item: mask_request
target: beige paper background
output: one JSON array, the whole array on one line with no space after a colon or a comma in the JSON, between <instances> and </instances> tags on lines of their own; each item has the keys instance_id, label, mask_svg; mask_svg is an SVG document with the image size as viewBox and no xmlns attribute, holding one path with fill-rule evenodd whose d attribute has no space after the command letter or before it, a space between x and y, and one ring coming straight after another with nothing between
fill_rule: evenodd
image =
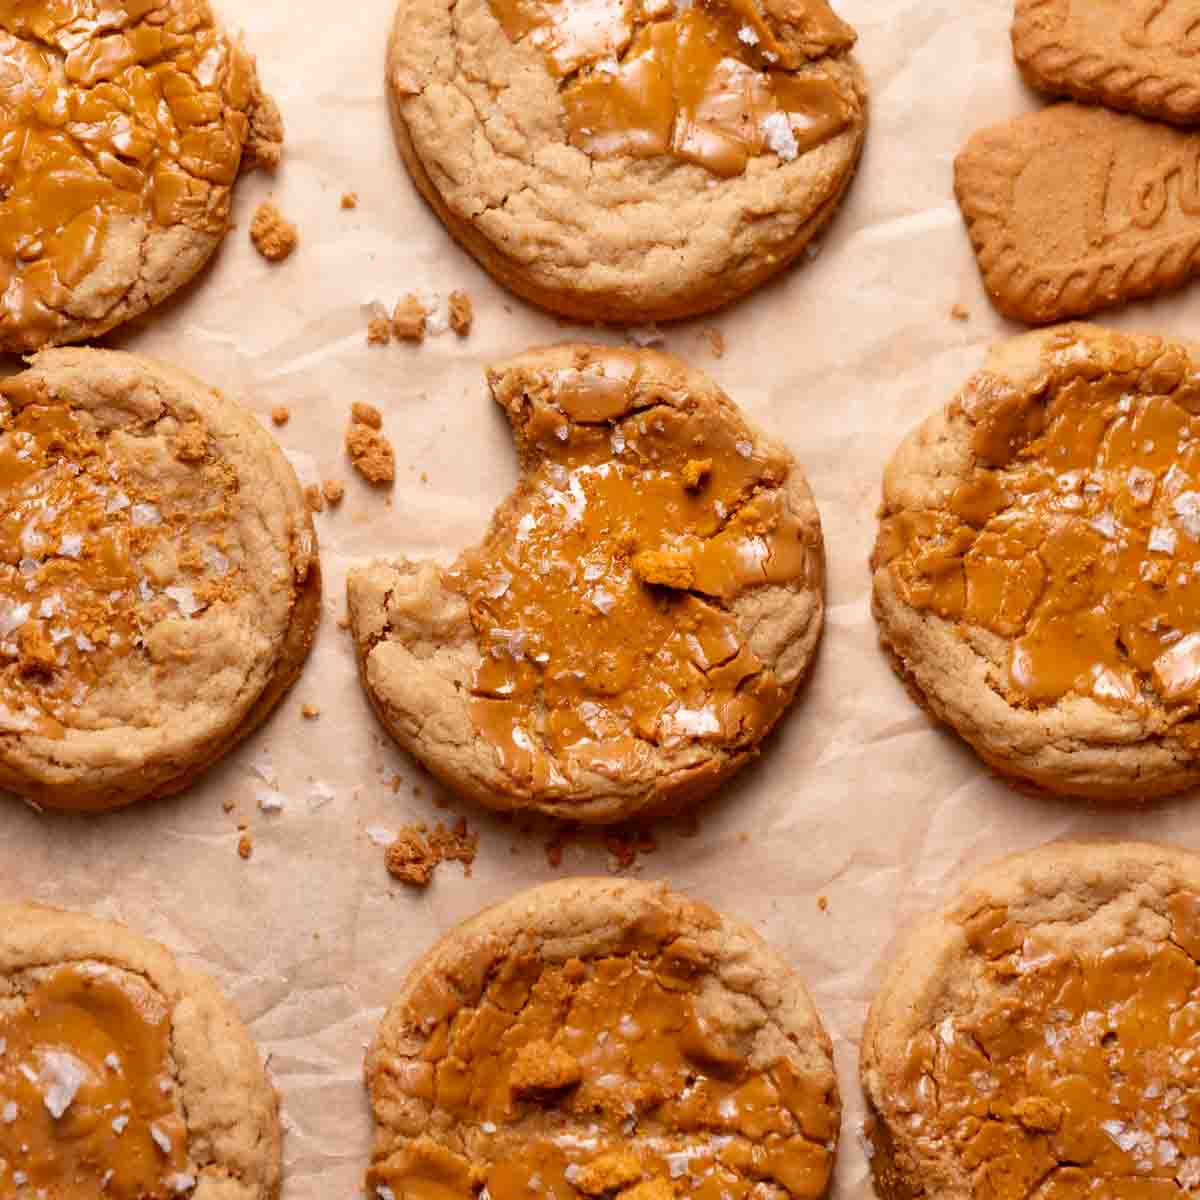
<instances>
[{"instance_id":1,"label":"beige paper background","mask_svg":"<svg viewBox=\"0 0 1200 1200\"><path fill-rule=\"evenodd\" d=\"M302 680L264 731L182 797L99 818L38 815L16 802L4 805L0 899L29 898L122 919L215 976L244 1015L279 1081L288 1126L286 1200L356 1196L368 1153L370 1121L360 1077L363 1049L407 965L433 938L484 905L544 879L609 869L603 848L571 846L557 872L547 865L543 840L455 802L482 837L473 879L451 864L423 894L392 883L366 830L443 817L421 775L384 737L360 694L347 635L337 628L347 567L381 553L450 557L476 538L516 475L505 426L486 395L481 365L531 345L581 334L505 294L453 245L414 192L393 149L381 86L391 0L222 0L227 21L242 28L287 119L287 160L275 180L255 174L238 188L235 229L214 266L178 300L108 343L170 359L266 415L281 402L293 415L278 436L306 482L333 475L348 481L344 505L317 518L327 588L321 635ZM839 11L857 27L872 99L871 127L860 174L816 258L725 314L668 328L665 346L706 368L756 422L788 443L805 465L821 510L829 556L828 626L811 683L758 764L700 813L697 835L660 825L660 849L637 869L753 922L803 974L834 1038L847 1112L835 1196L869 1196L856 1074L858 1038L880 960L898 930L966 871L996 856L1069 834L1127 834L1200 845L1200 808L1188 797L1139 812L1089 812L1077 805L1026 800L988 779L969 752L916 711L877 648L866 573L882 464L903 432L950 395L1007 327L987 305L951 193L952 157L972 130L1039 103L1019 82L1007 42L1012 0L838 0ZM459 288L474 296L478 326L466 342L447 334L419 348L367 348L363 304L414 290ZM348 406L357 399L381 406L397 452L398 480L389 500L352 479L340 447ZM289 263L269 267L252 252L245 234L254 205L270 191L301 228L304 244ZM1196 335L1186 294L1107 317L1112 325ZM289 804L278 816L258 813L253 797L266 750ZM238 816L252 823L256 850L248 863L236 855ZM728 351L714 360L700 334L710 324L724 332ZM313 779L336 795L314 812L308 800ZM358 191L358 210L339 210L343 190ZM301 721L302 702L322 707L318 722ZM950 320L953 303L970 309L968 323Z\"/></svg>"}]
</instances>

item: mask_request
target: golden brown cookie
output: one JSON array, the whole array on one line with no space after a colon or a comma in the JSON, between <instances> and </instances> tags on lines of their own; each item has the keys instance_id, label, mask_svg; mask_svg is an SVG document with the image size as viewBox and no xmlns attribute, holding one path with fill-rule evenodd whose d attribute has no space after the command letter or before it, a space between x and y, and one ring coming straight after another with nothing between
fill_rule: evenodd
<instances>
[{"instance_id":1,"label":"golden brown cookie","mask_svg":"<svg viewBox=\"0 0 1200 1200\"><path fill-rule=\"evenodd\" d=\"M1200 50L1200 3L1195 0L1016 0L1012 37L1015 58L1027 82L1041 90L1186 125L1200 121L1200 83L1195 70L1195 59Z\"/></svg>"},{"instance_id":2,"label":"golden brown cookie","mask_svg":"<svg viewBox=\"0 0 1200 1200\"><path fill-rule=\"evenodd\" d=\"M381 1025L365 1065L377 1129L367 1185L372 1200L435 1196L445 1200L526 1200L531 1195L659 1200L691 1196L749 1200L814 1200L825 1193L836 1154L840 1109L829 1040L801 982L751 929L655 884L580 878L525 891L452 930L415 964Z\"/></svg>"},{"instance_id":3,"label":"golden brown cookie","mask_svg":"<svg viewBox=\"0 0 1200 1200\"><path fill-rule=\"evenodd\" d=\"M853 175L866 129L866 91L861 70L849 53L857 35L821 0L627 0L606 4L572 0L400 0L388 54L388 84L398 145L416 185L454 237L502 283L528 300L573 318L636 323L706 312L741 296L790 263L831 217Z\"/></svg>"},{"instance_id":4,"label":"golden brown cookie","mask_svg":"<svg viewBox=\"0 0 1200 1200\"><path fill-rule=\"evenodd\" d=\"M281 1138L277 1100L244 1025L207 978L182 970L164 948L110 922L36 906L0 906L0 1196L21 1198L68 1197L74 1200L165 1200L184 1196L200 1200L273 1200L279 1193Z\"/></svg>"},{"instance_id":5,"label":"golden brown cookie","mask_svg":"<svg viewBox=\"0 0 1200 1200\"><path fill-rule=\"evenodd\" d=\"M1107 799L1135 799L1178 791L1200 779L1200 347L1074 324L1000 343L955 399L908 436L886 469L879 535L873 558L875 611L883 644L918 698L959 733L995 771L1033 790Z\"/></svg>"},{"instance_id":6,"label":"golden brown cookie","mask_svg":"<svg viewBox=\"0 0 1200 1200\"><path fill-rule=\"evenodd\" d=\"M180 371L147 359L111 351L63 349L37 354L28 370L0 384L0 784L47 806L86 809L116 807L145 796L178 791L264 720L301 669L319 618L320 579L315 533L295 475L276 443L251 414Z\"/></svg>"},{"instance_id":7,"label":"golden brown cookie","mask_svg":"<svg viewBox=\"0 0 1200 1200\"><path fill-rule=\"evenodd\" d=\"M679 809L707 794L756 755L759 744L789 705L816 649L823 618L823 550L819 518L800 468L786 450L754 430L708 377L665 354L570 345L528 352L488 370L491 392L510 420L520 453L523 481L496 513L486 539L447 570L429 562L384 561L349 574L350 615L365 688L387 729L444 783L492 808L531 809L595 824Z\"/></svg>"},{"instance_id":8,"label":"golden brown cookie","mask_svg":"<svg viewBox=\"0 0 1200 1200\"><path fill-rule=\"evenodd\" d=\"M883 1200L1029 1197L1033 1200L1166 1200L1195 1194L1200 1184L1200 1064L1195 1047L1200 995L1200 856L1142 843L1055 844L996 863L974 879L950 907L922 923L900 947L872 1005L862 1045L862 1081L872 1116L867 1135L876 1187Z\"/></svg>"},{"instance_id":9,"label":"golden brown cookie","mask_svg":"<svg viewBox=\"0 0 1200 1200\"><path fill-rule=\"evenodd\" d=\"M975 133L955 161L955 190L989 295L1001 314L1031 324L1042 324L1087 313L1172 288L1193 277L1200 257L1200 135L1104 109L1066 102Z\"/></svg>"},{"instance_id":10,"label":"golden brown cookie","mask_svg":"<svg viewBox=\"0 0 1200 1200\"><path fill-rule=\"evenodd\" d=\"M260 91L252 59L222 32L205 0L26 0L0 9L0 57L5 69L0 104L0 350L23 351L96 337L159 303L193 277L213 254L229 226L230 193L241 166L277 162L282 131L277 108Z\"/></svg>"}]
</instances>

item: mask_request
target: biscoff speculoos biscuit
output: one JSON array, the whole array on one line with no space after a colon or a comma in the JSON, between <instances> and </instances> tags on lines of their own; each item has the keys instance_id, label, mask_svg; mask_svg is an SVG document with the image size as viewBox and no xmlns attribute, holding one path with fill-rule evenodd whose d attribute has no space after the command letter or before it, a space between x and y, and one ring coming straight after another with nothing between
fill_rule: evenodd
<instances>
[{"instance_id":1,"label":"biscoff speculoos biscuit","mask_svg":"<svg viewBox=\"0 0 1200 1200\"><path fill-rule=\"evenodd\" d=\"M1131 115L1066 102L980 131L968 141L955 163L955 191L990 296L1002 315L1031 324L1046 324L1173 288L1196 274L1200 232L1200 135Z\"/></svg>"},{"instance_id":2,"label":"biscoff speculoos biscuit","mask_svg":"<svg viewBox=\"0 0 1200 1200\"><path fill-rule=\"evenodd\" d=\"M1011 36L1015 59L1029 85L1041 90L1188 126L1200 122L1200 78L1196 71L1196 56L1200 49L1200 0L1017 0Z\"/></svg>"}]
</instances>

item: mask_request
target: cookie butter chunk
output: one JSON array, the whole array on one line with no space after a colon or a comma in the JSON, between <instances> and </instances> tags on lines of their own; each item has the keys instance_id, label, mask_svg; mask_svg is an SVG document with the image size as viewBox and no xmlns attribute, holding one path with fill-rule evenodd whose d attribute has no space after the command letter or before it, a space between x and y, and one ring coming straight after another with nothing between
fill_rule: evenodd
<instances>
[{"instance_id":1,"label":"cookie butter chunk","mask_svg":"<svg viewBox=\"0 0 1200 1200\"><path fill-rule=\"evenodd\" d=\"M562 1048L543 1041L535 1041L524 1046L518 1054L510 1071L510 1085L515 1095L525 1097L545 1096L577 1084L581 1078L580 1064L572 1055Z\"/></svg>"}]
</instances>

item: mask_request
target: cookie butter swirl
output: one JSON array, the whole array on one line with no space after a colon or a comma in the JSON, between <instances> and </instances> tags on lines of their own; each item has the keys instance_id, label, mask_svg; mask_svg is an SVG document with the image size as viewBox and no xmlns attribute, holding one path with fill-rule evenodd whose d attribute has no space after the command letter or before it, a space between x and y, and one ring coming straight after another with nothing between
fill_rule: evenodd
<instances>
[{"instance_id":1,"label":"cookie butter swirl","mask_svg":"<svg viewBox=\"0 0 1200 1200\"><path fill-rule=\"evenodd\" d=\"M734 1022L718 1022L701 999L709 968L705 956L686 935L645 950L549 963L535 952L512 954L494 967L478 1001L466 1006L437 977L428 977L409 1002L412 1023L428 1037L423 1052L402 1064L396 1083L407 1097L430 1105L438 1115L425 1134L378 1153L367 1180L374 1196L427 1200L526 1200L533 1195L563 1199L620 1195L629 1200L670 1200L673 1196L731 1200L747 1197L819 1197L828 1183L837 1128L832 1075L804 1075L784 1053L751 1052L760 1021L748 1014ZM449 1122L455 1134L448 1145L436 1133Z\"/></svg>"},{"instance_id":2,"label":"cookie butter swirl","mask_svg":"<svg viewBox=\"0 0 1200 1200\"><path fill-rule=\"evenodd\" d=\"M253 83L248 62L227 43L204 0L25 0L0 6L0 336L30 347L47 343L76 318L96 320L122 302L137 276L138 247L152 227L182 226L204 234L222 234L228 222L229 196L247 136Z\"/></svg>"},{"instance_id":3,"label":"cookie butter swirl","mask_svg":"<svg viewBox=\"0 0 1200 1200\"><path fill-rule=\"evenodd\" d=\"M950 416L973 421L973 467L939 507L905 509L885 515L876 552L905 602L918 609L973 626L1003 639L995 685L1016 703L1040 707L1075 693L1114 707L1144 713L1157 702L1180 721L1200 705L1200 388L1184 352L1149 340L1127 347L1101 364L1064 335L1047 359L1044 377L1022 390L985 375Z\"/></svg>"},{"instance_id":4,"label":"cookie butter swirl","mask_svg":"<svg viewBox=\"0 0 1200 1200\"><path fill-rule=\"evenodd\" d=\"M163 997L140 977L96 962L35 971L12 980L16 990L0 993L0 1194L13 1197L68 1196L76 1200L162 1200L190 1192L197 1181L188 1171L187 1133L171 1063L170 1016Z\"/></svg>"},{"instance_id":5,"label":"cookie butter swirl","mask_svg":"<svg viewBox=\"0 0 1200 1200\"><path fill-rule=\"evenodd\" d=\"M124 718L121 682L131 659L144 679L190 651L177 626L222 603L236 586L242 569L228 541L228 515L238 482L209 455L207 433L201 421L179 422L173 417L105 429L91 413L48 399L16 378L0 385L0 683L0 732L33 731L57 737L70 728L104 728ZM107 693L106 703L95 703L97 688Z\"/></svg>"},{"instance_id":6,"label":"cookie butter swirl","mask_svg":"<svg viewBox=\"0 0 1200 1200\"><path fill-rule=\"evenodd\" d=\"M851 108L832 77L807 62L813 47L844 49L853 43L854 33L832 13L826 0L806 0L791 13L788 28L767 20L751 0L709 0L698 4L669 0L488 0L509 38L540 48L550 73L560 80L570 142L598 158L626 155L645 158L667 155L698 164L722 177L742 174L750 158L768 151L787 161L832 138L849 124Z\"/></svg>"},{"instance_id":7,"label":"cookie butter swirl","mask_svg":"<svg viewBox=\"0 0 1200 1200\"><path fill-rule=\"evenodd\" d=\"M651 746L671 749L693 740L731 749L755 743L774 724L789 696L750 647L729 605L742 594L759 586L812 587L820 573L813 532L790 507L784 484L793 465L783 453L763 446L728 408L669 401L640 390L637 358L609 355L600 363L552 371L546 378L507 380L497 398L512 408L528 469L516 502L497 522L480 550L466 554L446 580L466 597L483 660L473 674L471 714L506 772L521 785L554 795L578 772L599 772L615 779L642 774Z\"/></svg>"},{"instance_id":8,"label":"cookie butter swirl","mask_svg":"<svg viewBox=\"0 0 1200 1200\"><path fill-rule=\"evenodd\" d=\"M1200 1189L1200 1062L1195 1045L1200 1022L1200 896L1180 890L1150 920L1169 929L1157 941L1139 936L1102 948L1093 942L1075 948L1066 934L1026 928L1002 907L983 908L963 923L979 975L982 998L969 1013L950 1016L911 1039L897 1102L903 1125L918 1142L950 1148L972 1181L972 1194L997 1200L1103 1200L1170 1200Z\"/></svg>"}]
</instances>

